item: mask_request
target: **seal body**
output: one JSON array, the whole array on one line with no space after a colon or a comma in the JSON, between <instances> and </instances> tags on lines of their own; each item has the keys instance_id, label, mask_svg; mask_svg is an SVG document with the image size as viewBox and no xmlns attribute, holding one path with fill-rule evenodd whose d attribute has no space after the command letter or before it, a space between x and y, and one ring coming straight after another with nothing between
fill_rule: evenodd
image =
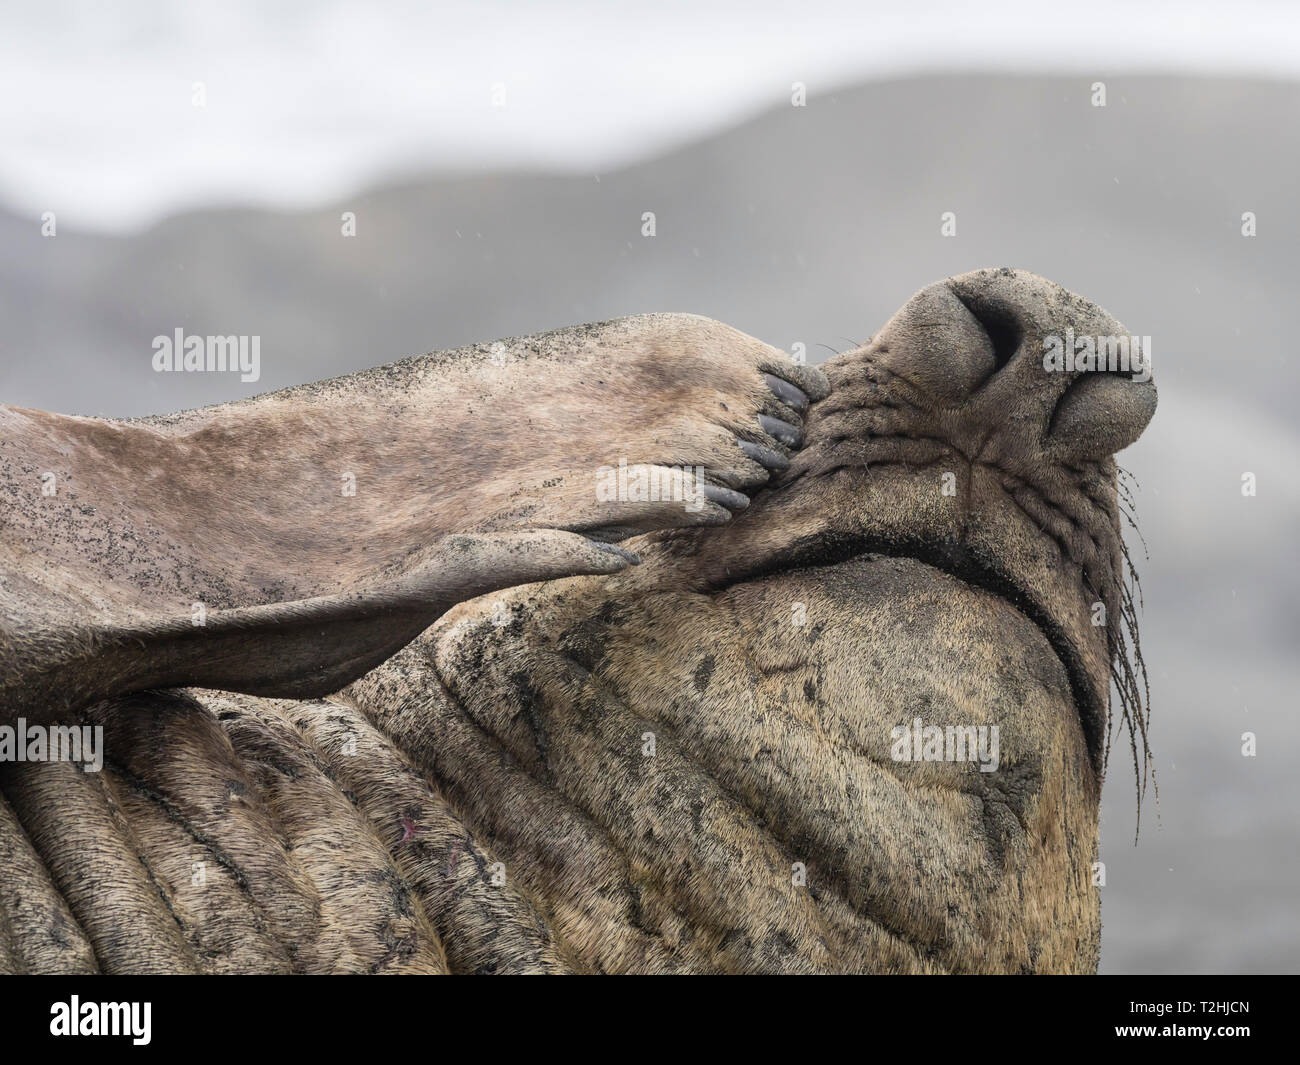
<instances>
[{"instance_id":1,"label":"seal body","mask_svg":"<svg viewBox=\"0 0 1300 1065\"><path fill-rule=\"evenodd\" d=\"M518 875L581 968L605 971L778 971L805 972L1088 971L1097 964L1099 925L1096 893L1090 884L1099 791L1065 668L1040 630L1003 599L915 559L868 554L841 563L772 574L709 593L688 590L650 564L603 584L585 578L511 592L459 609L387 667L354 686L353 697L404 745L416 744L466 821ZM920 720L930 728L969 727L963 761L897 751L896 737ZM977 758L978 739L994 729L994 760Z\"/></svg>"},{"instance_id":2,"label":"seal body","mask_svg":"<svg viewBox=\"0 0 1300 1065\"><path fill-rule=\"evenodd\" d=\"M107 764L99 774L63 762L0 767L0 968L23 971L299 972L1083 972L1096 970L1101 906L1093 882L1110 687L1113 674L1124 720L1139 728L1117 480L1111 453L1135 439L1155 408L1149 379L1054 371L1039 354L1057 331L1075 335L1123 332L1103 310L1041 279L1013 271L980 271L923 290L868 344L825 367L830 394L805 375L813 403L778 385L760 402L759 382L729 391L712 370L649 375L691 389L694 430L658 420L629 445L664 467L694 458L733 493L769 476L749 459L771 460L769 487L723 512L652 521L625 500L565 522L546 498L543 466L559 456L563 499L578 501L581 473L561 452L535 462L528 491L516 499L495 473L484 520L429 528L458 540L427 555L400 550L400 523L380 502L347 520L386 528L381 567L356 554L331 572L330 549L305 554L282 606L231 579L228 625L185 639L136 573L109 576L135 590L100 614L129 634L84 636L95 666L56 703L103 728ZM7 644L9 688L37 707L66 643L24 633ZM724 463L715 420L759 413L762 432ZM640 565L597 559L575 528L623 538ZM660 329L614 324L644 377ZM137 690L140 676L219 678L235 690ZM91 577L114 564L103 552L68 569ZM727 364L774 369L761 350ZM618 446L590 450L586 463L620 456ZM473 514L473 492L456 494L458 514Z\"/></svg>"}]
</instances>

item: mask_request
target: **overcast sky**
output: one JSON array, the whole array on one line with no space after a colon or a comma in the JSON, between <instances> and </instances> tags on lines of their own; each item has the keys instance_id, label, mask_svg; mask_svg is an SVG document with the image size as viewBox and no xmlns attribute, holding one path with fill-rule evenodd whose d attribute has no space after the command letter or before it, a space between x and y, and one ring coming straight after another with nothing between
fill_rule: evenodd
<instances>
[{"instance_id":1,"label":"overcast sky","mask_svg":"<svg viewBox=\"0 0 1300 1065\"><path fill-rule=\"evenodd\" d=\"M61 226L128 230L183 207L221 203L312 204L339 197L379 179L433 167L527 166L599 172L789 100L792 82L806 83L810 97L855 82L917 72L994 69L1097 77L1126 72L1166 71L1300 78L1300 4L1243 0L1232 3L1032 2L851 2L847 0L658 0L441 3L90 2L32 0L0 5L0 202L24 212L56 211ZM194 83L203 82L204 106L194 106Z\"/></svg>"}]
</instances>

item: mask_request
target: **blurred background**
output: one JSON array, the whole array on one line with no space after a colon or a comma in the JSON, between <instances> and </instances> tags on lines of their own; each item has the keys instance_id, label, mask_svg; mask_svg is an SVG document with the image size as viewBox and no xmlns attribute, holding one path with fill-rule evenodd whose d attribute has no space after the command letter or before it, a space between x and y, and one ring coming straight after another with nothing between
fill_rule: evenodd
<instances>
[{"instance_id":1,"label":"blurred background","mask_svg":"<svg viewBox=\"0 0 1300 1065\"><path fill-rule=\"evenodd\" d=\"M1143 642L1151 677L1159 804L1147 801L1136 847L1132 771L1117 748L1103 802L1103 972L1293 972L1300 969L1300 747L1300 597L1296 313L1300 274L1300 8L1283 2L1023 4L550 0L546 3L39 3L0 3L0 401L72 413L135 416L215 403L445 348L645 311L697 311L818 361L867 339L917 288L974 267L1009 265L1040 273L1098 302L1151 342L1161 407L1145 437L1119 460L1139 479L1138 508L1145 540ZM154 373L152 339L175 331L261 336L261 380L245 383L232 373ZM1242 733L1257 735L1257 756L1242 757ZM1242 496L1245 472L1256 474L1257 495ZM955 214L956 235L941 235L943 213ZM655 213L655 236L642 236L644 212Z\"/></svg>"}]
</instances>

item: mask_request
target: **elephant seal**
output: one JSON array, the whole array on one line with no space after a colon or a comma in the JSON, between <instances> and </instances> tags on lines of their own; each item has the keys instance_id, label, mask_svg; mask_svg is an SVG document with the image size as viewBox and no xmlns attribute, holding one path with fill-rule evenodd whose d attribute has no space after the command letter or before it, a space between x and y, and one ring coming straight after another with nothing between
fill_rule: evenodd
<instances>
[{"instance_id":1,"label":"elephant seal","mask_svg":"<svg viewBox=\"0 0 1300 1065\"><path fill-rule=\"evenodd\" d=\"M812 371L719 324L685 316L647 316L423 360L227 407L127 426L5 411L6 577L0 597L0 674L7 712L54 720L75 713L104 730L105 770L87 774L68 762L12 762L0 775L0 968L28 971L701 972L1080 972L1097 968L1100 900L1091 880L1113 677L1137 754L1146 726L1114 453L1136 440L1155 410L1154 384L1121 373L1044 367L1048 337L1126 335L1105 311L1039 277L1003 268L958 276L921 291L868 343ZM652 468L679 472L688 500L592 492L593 482ZM12 487L46 468L80 490L44 514ZM342 467L358 484L343 506L328 492ZM190 625L189 599L212 605L204 625Z\"/></svg>"}]
</instances>

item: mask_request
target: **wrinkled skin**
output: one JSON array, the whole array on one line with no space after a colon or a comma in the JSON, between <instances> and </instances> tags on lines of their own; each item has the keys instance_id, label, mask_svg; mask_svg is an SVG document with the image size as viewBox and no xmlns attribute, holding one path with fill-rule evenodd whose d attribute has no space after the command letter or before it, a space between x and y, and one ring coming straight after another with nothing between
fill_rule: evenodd
<instances>
[{"instance_id":1,"label":"wrinkled skin","mask_svg":"<svg viewBox=\"0 0 1300 1065\"><path fill-rule=\"evenodd\" d=\"M96 776L62 763L0 766L0 969L47 971L1095 971L1100 903L1091 882L1111 675L1126 676L1122 550L1114 452L1135 441L1155 410L1155 387L1118 375L1051 373L1042 368L1043 336L1125 334L1105 312L1041 278L1008 270L966 274L917 293L870 343L823 366L827 380L729 328L690 316L649 316L514 342L495 360L478 348L230 406L129 426L3 409L5 484L22 486L5 530L0 673L8 719L81 715L105 726L109 767ZM703 466L712 501L700 506L594 501L594 468L619 462ZM890 731L920 716L928 725L998 725L1000 763L894 760ZM46 511L22 494L55 466L68 495ZM339 469L357 472L357 496L334 499ZM193 600L213 606L208 626L189 624ZM620 540L639 563L580 534ZM203 684L228 690L141 691Z\"/></svg>"}]
</instances>

